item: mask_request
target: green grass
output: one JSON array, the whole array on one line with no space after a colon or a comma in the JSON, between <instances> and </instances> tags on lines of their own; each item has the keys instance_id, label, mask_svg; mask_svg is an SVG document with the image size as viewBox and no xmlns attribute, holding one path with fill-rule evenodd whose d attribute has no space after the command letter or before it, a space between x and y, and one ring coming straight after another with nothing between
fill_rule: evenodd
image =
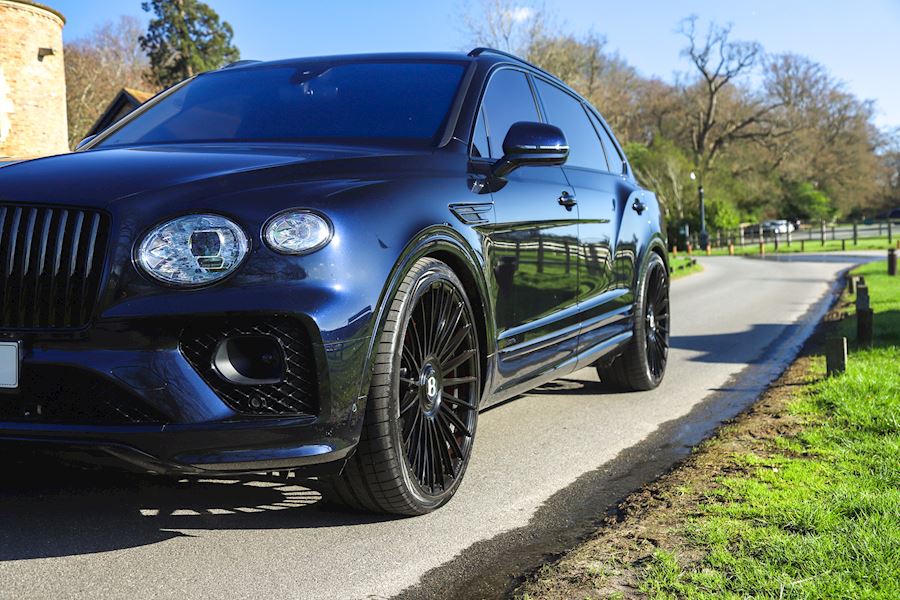
<instances>
[{"instance_id":1,"label":"green grass","mask_svg":"<svg viewBox=\"0 0 900 600\"><path fill-rule=\"evenodd\" d=\"M692 258L685 256L670 257L669 265L672 270L671 275L671 279L676 279L700 272L704 269L699 263L692 264Z\"/></svg>"},{"instance_id":2,"label":"green grass","mask_svg":"<svg viewBox=\"0 0 900 600\"><path fill-rule=\"evenodd\" d=\"M735 456L738 474L720 479L686 527L688 537L702 555L683 566L675 554L659 549L645 568L642 590L655 598L900 598L900 277L887 277L885 263L873 263L857 270L869 283L872 308L876 311L874 349L853 352L846 374L817 381L800 393L790 408L807 421L800 434L779 439L770 455ZM852 332L855 321L848 318L845 331Z\"/></svg>"},{"instance_id":3,"label":"green grass","mask_svg":"<svg viewBox=\"0 0 900 600\"><path fill-rule=\"evenodd\" d=\"M802 246L800 241L794 240L789 247L785 240L780 240L778 253L798 253L802 251L806 253L815 253L839 251L843 249L848 251L857 250L886 250L890 247L893 247L900 238L900 230L889 244L887 237L859 239L855 246L851 240L846 240L844 249L840 240L826 240L824 245L818 240L805 240ZM759 243L752 243L744 246L735 246L735 255L759 255ZM728 255L728 248L712 248L712 255ZM775 247L773 242L765 243L765 250L767 254L775 253Z\"/></svg>"}]
</instances>

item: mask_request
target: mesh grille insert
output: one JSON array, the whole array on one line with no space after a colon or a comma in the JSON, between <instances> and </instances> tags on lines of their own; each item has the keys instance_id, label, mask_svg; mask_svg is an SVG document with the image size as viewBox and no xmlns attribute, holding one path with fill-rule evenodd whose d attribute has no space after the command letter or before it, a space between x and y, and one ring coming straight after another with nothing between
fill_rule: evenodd
<instances>
[{"instance_id":1,"label":"mesh grille insert","mask_svg":"<svg viewBox=\"0 0 900 600\"><path fill-rule=\"evenodd\" d=\"M183 355L216 394L234 410L242 413L258 415L317 415L319 410L317 377L312 347L306 332L300 324L293 319L278 317L259 319L248 317L239 319L217 320L188 327L181 333L180 348ZM213 366L213 356L219 343L228 337L249 335L269 336L278 340L284 352L286 374L283 381L274 384L244 385L229 382L219 375Z\"/></svg>"}]
</instances>

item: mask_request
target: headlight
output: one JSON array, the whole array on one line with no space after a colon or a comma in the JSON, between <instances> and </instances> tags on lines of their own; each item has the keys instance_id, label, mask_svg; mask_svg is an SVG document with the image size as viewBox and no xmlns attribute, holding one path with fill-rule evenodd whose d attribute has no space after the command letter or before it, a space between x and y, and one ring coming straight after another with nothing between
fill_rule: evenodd
<instances>
[{"instance_id":1,"label":"headlight","mask_svg":"<svg viewBox=\"0 0 900 600\"><path fill-rule=\"evenodd\" d=\"M265 225L263 237L268 245L277 252L288 254L304 254L312 252L328 244L332 236L332 228L330 222L320 215L304 210L289 210L275 216Z\"/></svg>"},{"instance_id":2,"label":"headlight","mask_svg":"<svg viewBox=\"0 0 900 600\"><path fill-rule=\"evenodd\" d=\"M146 235L139 247L137 261L148 274L163 282L188 287L202 286L219 280L227 276L241 263L248 251L248 240L241 228L231 221L221 216L208 214L184 216L159 225Z\"/></svg>"}]
</instances>

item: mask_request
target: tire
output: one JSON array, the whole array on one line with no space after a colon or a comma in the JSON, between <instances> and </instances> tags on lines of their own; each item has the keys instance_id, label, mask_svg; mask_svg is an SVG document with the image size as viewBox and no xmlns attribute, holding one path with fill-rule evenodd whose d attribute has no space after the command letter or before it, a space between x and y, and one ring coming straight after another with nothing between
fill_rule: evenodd
<instances>
[{"instance_id":1,"label":"tire","mask_svg":"<svg viewBox=\"0 0 900 600\"><path fill-rule=\"evenodd\" d=\"M598 364L596 368L602 383L617 391L646 391L656 388L661 382L665 373L669 343L670 323L669 296L669 280L668 271L661 257L657 254L651 252L636 294L634 335L622 354L615 358L611 364L605 366Z\"/></svg>"},{"instance_id":2,"label":"tire","mask_svg":"<svg viewBox=\"0 0 900 600\"><path fill-rule=\"evenodd\" d=\"M394 297L376 348L373 378L370 386L362 434L356 451L340 476L326 482L326 494L334 501L358 510L405 515L420 515L433 511L449 501L460 485L471 455L481 393L481 362L473 311L461 281L445 263L431 258L417 260L406 275Z\"/></svg>"}]
</instances>

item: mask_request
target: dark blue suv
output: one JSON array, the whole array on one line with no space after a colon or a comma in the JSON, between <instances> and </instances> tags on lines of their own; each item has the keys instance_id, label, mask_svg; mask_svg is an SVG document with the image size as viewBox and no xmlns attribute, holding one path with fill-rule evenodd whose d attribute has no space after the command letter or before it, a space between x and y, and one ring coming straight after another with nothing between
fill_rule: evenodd
<instances>
[{"instance_id":1,"label":"dark blue suv","mask_svg":"<svg viewBox=\"0 0 900 600\"><path fill-rule=\"evenodd\" d=\"M479 410L584 367L595 366L607 385L634 390L653 389L664 377L669 333L668 274L662 217L655 195L638 185L618 143L597 111L560 80L513 56L485 48L466 54L384 54L241 63L179 83L71 153L0 167L0 439L56 445L119 460L146 472L208 474L293 469L327 483L335 499L360 508L406 514L427 513L448 501L460 484L472 451Z\"/></svg>"}]
</instances>

